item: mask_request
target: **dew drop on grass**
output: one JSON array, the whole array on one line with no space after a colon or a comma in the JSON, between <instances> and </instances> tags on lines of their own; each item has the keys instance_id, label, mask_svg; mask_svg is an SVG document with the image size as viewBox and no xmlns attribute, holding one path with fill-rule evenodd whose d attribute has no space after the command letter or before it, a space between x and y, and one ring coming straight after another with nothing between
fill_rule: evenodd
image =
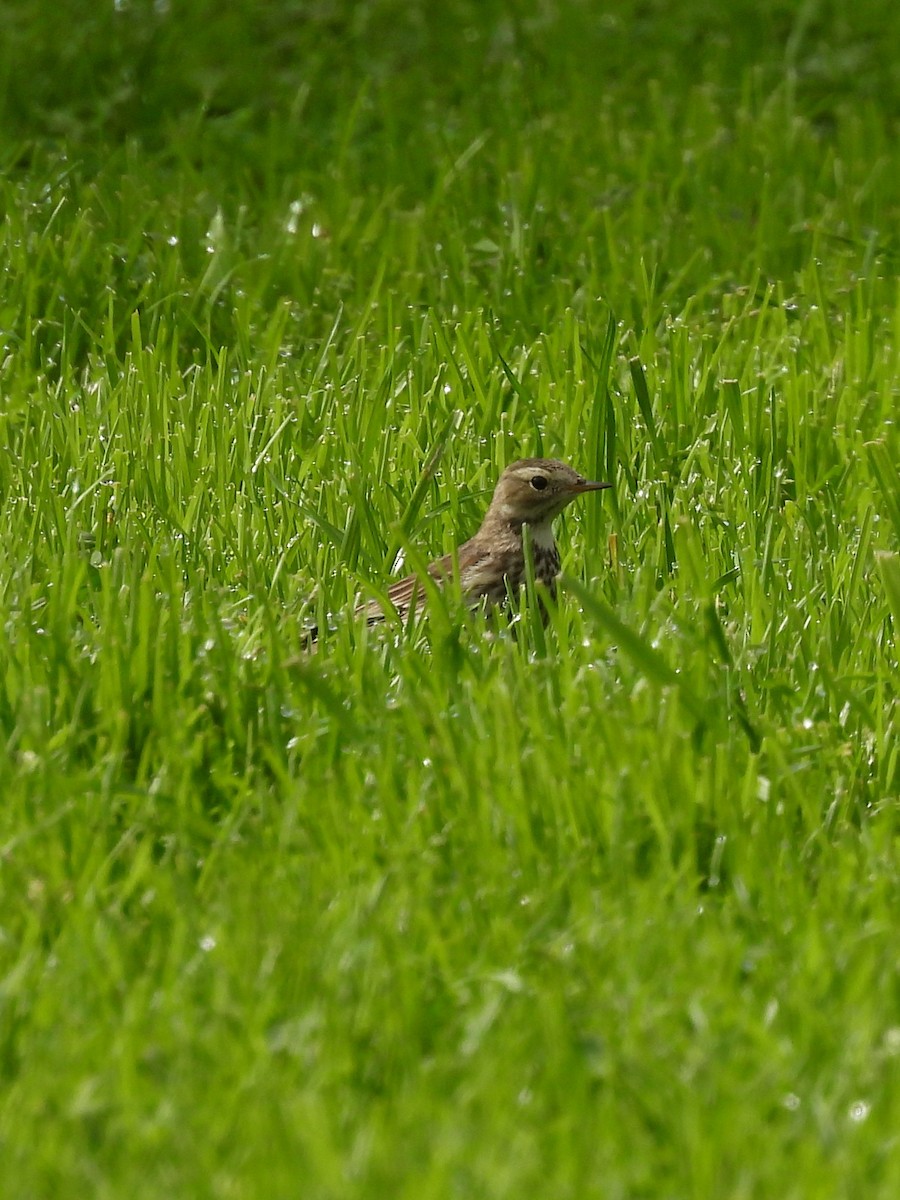
<instances>
[{"instance_id":1,"label":"dew drop on grass","mask_svg":"<svg viewBox=\"0 0 900 1200\"><path fill-rule=\"evenodd\" d=\"M854 1123L858 1124L864 1122L869 1116L871 1109L871 1104L862 1098L853 1102L850 1106L848 1112L849 1119Z\"/></svg>"},{"instance_id":2,"label":"dew drop on grass","mask_svg":"<svg viewBox=\"0 0 900 1200\"><path fill-rule=\"evenodd\" d=\"M289 215L285 223L285 232L290 236L297 234L298 224L298 220L303 210L303 206L300 200L293 200L289 206Z\"/></svg>"}]
</instances>

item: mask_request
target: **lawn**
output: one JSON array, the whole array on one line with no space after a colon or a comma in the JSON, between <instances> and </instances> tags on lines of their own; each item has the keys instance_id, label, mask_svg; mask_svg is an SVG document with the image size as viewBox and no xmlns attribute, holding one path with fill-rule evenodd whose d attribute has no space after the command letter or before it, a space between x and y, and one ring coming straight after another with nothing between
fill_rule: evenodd
<instances>
[{"instance_id":1,"label":"lawn","mask_svg":"<svg viewBox=\"0 0 900 1200\"><path fill-rule=\"evenodd\" d=\"M887 2L493 0L75 4L35 0L0 13L0 1188L7 1200L300 1197L304 1200L772 1200L900 1196L898 885L900 562L900 8ZM525 603L509 633L467 616L451 595L423 620L367 629L352 606L474 533L504 465L537 453L562 458L614 488L579 501L558 523L564 578L546 630ZM303 649L310 624L328 631L314 652Z\"/></svg>"}]
</instances>

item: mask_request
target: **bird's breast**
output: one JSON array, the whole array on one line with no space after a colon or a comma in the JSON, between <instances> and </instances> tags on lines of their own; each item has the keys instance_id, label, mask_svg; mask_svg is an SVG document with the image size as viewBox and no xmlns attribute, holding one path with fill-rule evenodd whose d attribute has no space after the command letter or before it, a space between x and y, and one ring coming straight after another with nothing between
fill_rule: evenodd
<instances>
[{"instance_id":1,"label":"bird's breast","mask_svg":"<svg viewBox=\"0 0 900 1200\"><path fill-rule=\"evenodd\" d=\"M560 557L555 544L548 547L535 547L533 553L534 572L535 580L546 585L555 593L555 582L560 570Z\"/></svg>"},{"instance_id":2,"label":"bird's breast","mask_svg":"<svg viewBox=\"0 0 900 1200\"><path fill-rule=\"evenodd\" d=\"M550 585L558 574L560 569L560 557L551 526L546 523L532 526L530 540L535 579L546 584Z\"/></svg>"}]
</instances>

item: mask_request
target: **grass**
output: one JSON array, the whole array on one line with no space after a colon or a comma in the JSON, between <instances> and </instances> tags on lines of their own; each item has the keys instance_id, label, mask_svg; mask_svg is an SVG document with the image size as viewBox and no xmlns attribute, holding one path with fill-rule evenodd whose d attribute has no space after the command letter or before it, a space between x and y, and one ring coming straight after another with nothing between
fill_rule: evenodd
<instances>
[{"instance_id":1,"label":"grass","mask_svg":"<svg viewBox=\"0 0 900 1200\"><path fill-rule=\"evenodd\" d=\"M896 946L900 575L898 163L894 8L880 3L706 6L546 4L339 5L103 6L68 23L41 1L3 21L0 341L0 729L0 1185L5 1196L416 1197L892 1197L900 1190ZM523 615L518 637L490 637L448 603L411 629L365 630L351 620L354 597L384 591L399 553L421 563L474 531L501 466L532 452L556 455L616 484L562 519L563 593L546 631ZM305 626L332 627L317 654L299 654Z\"/></svg>"}]
</instances>

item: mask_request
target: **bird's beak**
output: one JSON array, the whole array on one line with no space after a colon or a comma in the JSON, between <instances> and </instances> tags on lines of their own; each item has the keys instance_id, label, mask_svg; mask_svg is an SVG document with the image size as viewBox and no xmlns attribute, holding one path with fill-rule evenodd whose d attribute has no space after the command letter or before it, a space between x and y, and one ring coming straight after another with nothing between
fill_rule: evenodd
<instances>
[{"instance_id":1,"label":"bird's beak","mask_svg":"<svg viewBox=\"0 0 900 1200\"><path fill-rule=\"evenodd\" d=\"M613 485L608 482L594 482L582 480L573 485L571 489L574 494L579 494L611 488Z\"/></svg>"}]
</instances>

